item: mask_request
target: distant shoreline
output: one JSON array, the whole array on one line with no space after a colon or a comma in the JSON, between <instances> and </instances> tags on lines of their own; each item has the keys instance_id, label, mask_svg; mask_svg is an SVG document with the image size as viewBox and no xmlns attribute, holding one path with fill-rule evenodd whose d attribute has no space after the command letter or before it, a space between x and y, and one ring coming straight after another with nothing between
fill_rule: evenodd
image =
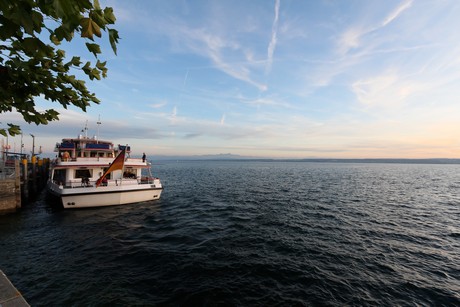
<instances>
[{"instance_id":1,"label":"distant shoreline","mask_svg":"<svg viewBox=\"0 0 460 307\"><path fill-rule=\"evenodd\" d=\"M397 164L460 164L460 159L441 158L419 159L390 159L380 158L358 159L343 159L321 158L293 159L256 158L237 158L239 157L231 158L205 157L153 157L152 162L170 161L183 162L189 162L196 161L200 162L207 161L230 162L299 162L322 163L374 163Z\"/></svg>"}]
</instances>

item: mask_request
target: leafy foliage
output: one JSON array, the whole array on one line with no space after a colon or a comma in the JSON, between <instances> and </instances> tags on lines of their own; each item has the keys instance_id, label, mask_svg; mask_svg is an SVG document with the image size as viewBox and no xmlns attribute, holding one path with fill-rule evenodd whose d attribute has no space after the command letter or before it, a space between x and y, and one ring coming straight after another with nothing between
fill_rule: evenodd
<instances>
[{"instance_id":1,"label":"leafy foliage","mask_svg":"<svg viewBox=\"0 0 460 307\"><path fill-rule=\"evenodd\" d=\"M97 58L101 51L100 46L94 42L95 37L102 38L102 31L108 33L109 42L115 54L119 37L117 31L108 27L116 22L112 7L101 9L98 0L1 0L0 8L0 113L18 111L27 123L42 124L46 125L49 121L58 120L59 113L51 108L42 112L36 109L34 101L35 97L41 96L48 100L60 103L64 108L73 105L85 111L90 104L100 102L94 94L89 92L83 80L79 80L71 73L77 70L81 70L92 80L107 76L106 62L102 62L98 59L94 67L90 61L83 63L78 56L67 58L64 50L57 48L62 41L71 41L76 33L86 40L86 48ZM15 135L20 133L19 126L7 123L8 129L0 128L0 135ZM46 37L50 40L45 42Z\"/></svg>"}]
</instances>

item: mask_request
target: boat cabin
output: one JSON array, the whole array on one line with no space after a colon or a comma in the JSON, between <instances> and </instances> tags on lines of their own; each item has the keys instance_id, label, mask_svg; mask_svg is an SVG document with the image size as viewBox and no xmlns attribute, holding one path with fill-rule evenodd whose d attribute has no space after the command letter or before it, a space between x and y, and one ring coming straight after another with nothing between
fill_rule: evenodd
<instances>
[{"instance_id":1,"label":"boat cabin","mask_svg":"<svg viewBox=\"0 0 460 307\"><path fill-rule=\"evenodd\" d=\"M58 152L58 158L64 161L71 161L80 158L113 158L117 155L119 151L123 150L125 146L121 145L115 147L113 143L108 141L99 140L98 141L96 137L92 138L84 137L80 135L77 139L63 139L61 143L57 143L55 148L55 152ZM130 152L130 148L128 145L127 151L128 155Z\"/></svg>"},{"instance_id":2,"label":"boat cabin","mask_svg":"<svg viewBox=\"0 0 460 307\"><path fill-rule=\"evenodd\" d=\"M59 152L51 177L52 181L60 186L69 187L94 186L96 182L105 172L118 154L127 146L126 153L128 158L131 151L129 146L120 145L116 146L111 142L99 140L95 138L91 138L80 136L75 139L63 139L61 143L56 144L55 152ZM136 183L142 181L142 170L150 167L141 159L134 159L130 158L126 160L123 170L115 170L108 174L101 185L107 185L112 183L117 185L123 181L125 185L132 179Z\"/></svg>"}]
</instances>

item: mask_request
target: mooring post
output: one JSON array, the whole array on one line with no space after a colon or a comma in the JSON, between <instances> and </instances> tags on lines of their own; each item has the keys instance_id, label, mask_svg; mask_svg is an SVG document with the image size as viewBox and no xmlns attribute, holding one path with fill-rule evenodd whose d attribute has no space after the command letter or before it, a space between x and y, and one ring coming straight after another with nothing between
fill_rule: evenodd
<instances>
[{"instance_id":1,"label":"mooring post","mask_svg":"<svg viewBox=\"0 0 460 307\"><path fill-rule=\"evenodd\" d=\"M37 191L36 178L36 166L37 158L34 154L31 158L32 172L32 191L33 195L36 195Z\"/></svg>"},{"instance_id":2,"label":"mooring post","mask_svg":"<svg viewBox=\"0 0 460 307\"><path fill-rule=\"evenodd\" d=\"M22 181L23 187L23 196L27 199L29 195L29 186L28 165L28 161L27 159L23 159L22 161L23 167L23 177Z\"/></svg>"},{"instance_id":3,"label":"mooring post","mask_svg":"<svg viewBox=\"0 0 460 307\"><path fill-rule=\"evenodd\" d=\"M15 160L15 182L16 208L17 209L21 208L21 172L20 167L19 160Z\"/></svg>"}]
</instances>

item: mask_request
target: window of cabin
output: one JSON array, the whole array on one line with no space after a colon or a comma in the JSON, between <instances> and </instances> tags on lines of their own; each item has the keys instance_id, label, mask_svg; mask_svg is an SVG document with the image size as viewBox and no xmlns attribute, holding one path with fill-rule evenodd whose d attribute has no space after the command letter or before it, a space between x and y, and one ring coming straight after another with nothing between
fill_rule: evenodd
<instances>
[{"instance_id":1,"label":"window of cabin","mask_svg":"<svg viewBox=\"0 0 460 307\"><path fill-rule=\"evenodd\" d=\"M75 178L92 178L92 170L86 169L79 169L75 170Z\"/></svg>"},{"instance_id":2,"label":"window of cabin","mask_svg":"<svg viewBox=\"0 0 460 307\"><path fill-rule=\"evenodd\" d=\"M124 178L136 178L136 171L131 167L127 167L124 172L123 175Z\"/></svg>"},{"instance_id":3,"label":"window of cabin","mask_svg":"<svg viewBox=\"0 0 460 307\"><path fill-rule=\"evenodd\" d=\"M66 170L64 169L55 169L54 171L53 178L54 182L61 184L63 184L65 182L66 178Z\"/></svg>"}]
</instances>

